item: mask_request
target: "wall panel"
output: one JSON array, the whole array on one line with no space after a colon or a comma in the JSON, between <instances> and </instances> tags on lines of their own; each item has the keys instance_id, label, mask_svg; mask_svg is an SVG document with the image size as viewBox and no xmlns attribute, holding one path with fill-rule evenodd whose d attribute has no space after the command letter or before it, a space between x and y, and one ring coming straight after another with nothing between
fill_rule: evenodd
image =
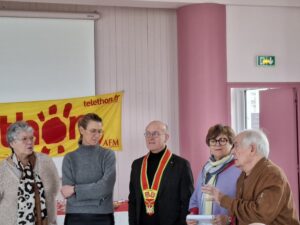
<instances>
[{"instance_id":1,"label":"wall panel","mask_svg":"<svg viewBox=\"0 0 300 225\"><path fill-rule=\"evenodd\" d=\"M299 55L300 47L299 41L300 37L300 28L299 24L300 16L300 7L264 7L242 6L226 6L227 22L227 63L228 73L227 82L300 82L299 72L300 68L300 59ZM274 55L276 63L274 67L260 67L256 66L256 55Z\"/></svg>"},{"instance_id":2,"label":"wall panel","mask_svg":"<svg viewBox=\"0 0 300 225\"><path fill-rule=\"evenodd\" d=\"M143 138L144 129L148 122L155 119L166 121L170 125L171 138L169 145L173 152L179 153L178 128L178 102L177 63L177 44L176 15L175 11L171 10L103 7L98 9L101 15L101 19L97 22L96 29L96 51L97 55L96 60L96 92L99 94L121 90L124 90L124 97L122 129L123 141L123 151L117 153L118 170L118 174L115 192L115 199L127 199L128 193L128 184L130 172L130 166L133 160L143 155L147 152Z\"/></svg>"},{"instance_id":3,"label":"wall panel","mask_svg":"<svg viewBox=\"0 0 300 225\"><path fill-rule=\"evenodd\" d=\"M169 146L174 153L179 153L178 119L177 42L176 11L171 9L147 9L139 8L105 7L53 4L0 2L1 9L16 10L43 11L70 12L99 12L100 18L95 24L96 84L96 94L100 94L123 90L124 94L123 116L122 121L123 150L117 153L117 179L114 200L127 199L130 169L131 164L133 160L143 155L147 152L144 141L144 128L150 121L155 119L162 120L168 123L171 135Z\"/></svg>"}]
</instances>

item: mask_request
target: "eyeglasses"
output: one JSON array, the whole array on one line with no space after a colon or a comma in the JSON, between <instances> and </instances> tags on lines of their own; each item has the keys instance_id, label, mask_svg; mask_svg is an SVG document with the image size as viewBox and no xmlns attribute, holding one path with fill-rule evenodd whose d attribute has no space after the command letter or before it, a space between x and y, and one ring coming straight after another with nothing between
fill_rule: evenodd
<instances>
[{"instance_id":1,"label":"eyeglasses","mask_svg":"<svg viewBox=\"0 0 300 225\"><path fill-rule=\"evenodd\" d=\"M223 138L219 138L221 139L216 140L218 139L209 139L209 145L212 146L216 146L218 142L220 146L223 146L227 144L228 140L229 139Z\"/></svg>"},{"instance_id":2,"label":"eyeglasses","mask_svg":"<svg viewBox=\"0 0 300 225\"><path fill-rule=\"evenodd\" d=\"M162 135L165 135L165 133L162 134L157 131L152 132L148 132L148 131L144 133L144 136L147 138L152 138L150 137L156 138Z\"/></svg>"},{"instance_id":3,"label":"eyeglasses","mask_svg":"<svg viewBox=\"0 0 300 225\"><path fill-rule=\"evenodd\" d=\"M27 143L28 141L33 142L35 141L35 137L34 136L31 136L27 137L17 138L15 139L24 143Z\"/></svg>"}]
</instances>

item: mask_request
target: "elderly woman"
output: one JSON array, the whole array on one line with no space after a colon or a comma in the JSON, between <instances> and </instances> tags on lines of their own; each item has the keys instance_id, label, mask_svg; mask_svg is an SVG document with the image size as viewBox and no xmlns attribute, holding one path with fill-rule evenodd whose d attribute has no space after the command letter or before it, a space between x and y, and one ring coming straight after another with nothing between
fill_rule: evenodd
<instances>
[{"instance_id":1,"label":"elderly woman","mask_svg":"<svg viewBox=\"0 0 300 225\"><path fill-rule=\"evenodd\" d=\"M63 186L61 190L64 197L67 198L66 215L64 225L81 225L85 224L92 225L114 225L113 206L113 192L116 176L116 161L114 152L99 146L99 141L103 134L102 123L102 119L96 114L90 113L83 116L78 123L79 133L80 131L79 147L75 151L68 154L64 157L62 169L62 178Z\"/></svg>"},{"instance_id":2,"label":"elderly woman","mask_svg":"<svg viewBox=\"0 0 300 225\"><path fill-rule=\"evenodd\" d=\"M56 224L56 203L55 198L59 188L59 177L55 166L51 158L44 154L34 152L34 133L33 128L23 121L19 121L10 125L7 131L7 141L12 151L11 156L1 162L0 167L0 225L52 225Z\"/></svg>"},{"instance_id":3,"label":"elderly woman","mask_svg":"<svg viewBox=\"0 0 300 225\"><path fill-rule=\"evenodd\" d=\"M202 193L201 188L202 185L209 184L216 186L220 190L227 195L234 197L236 190L236 182L240 174L240 170L234 166L234 160L231 154L231 150L233 146L234 131L228 126L218 124L209 128L206 138L206 144L208 145L210 152L210 157L208 161L204 166L201 173L199 175L196 188L190 200L189 209L192 214L215 215L212 224L224 225L231 224L231 218L228 214L227 210L209 200L206 194ZM187 225L196 225L198 221L191 220L187 221Z\"/></svg>"}]
</instances>

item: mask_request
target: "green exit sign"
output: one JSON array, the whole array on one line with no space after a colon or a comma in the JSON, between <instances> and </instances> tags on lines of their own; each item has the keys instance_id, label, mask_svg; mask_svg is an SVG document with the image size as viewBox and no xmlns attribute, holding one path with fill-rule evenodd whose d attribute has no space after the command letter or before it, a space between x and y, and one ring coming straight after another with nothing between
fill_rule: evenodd
<instances>
[{"instance_id":1,"label":"green exit sign","mask_svg":"<svg viewBox=\"0 0 300 225\"><path fill-rule=\"evenodd\" d=\"M257 56L257 66L275 66L275 56Z\"/></svg>"}]
</instances>

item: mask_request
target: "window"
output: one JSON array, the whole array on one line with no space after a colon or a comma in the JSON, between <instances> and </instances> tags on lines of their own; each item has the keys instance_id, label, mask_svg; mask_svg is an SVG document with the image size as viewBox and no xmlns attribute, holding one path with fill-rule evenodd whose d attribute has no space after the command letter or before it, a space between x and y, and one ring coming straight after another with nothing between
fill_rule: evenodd
<instances>
[{"instance_id":1,"label":"window","mask_svg":"<svg viewBox=\"0 0 300 225\"><path fill-rule=\"evenodd\" d=\"M239 132L245 129L256 129L260 127L259 124L259 92L263 90L267 90L267 88L231 88L231 116L232 126L235 131Z\"/></svg>"}]
</instances>

